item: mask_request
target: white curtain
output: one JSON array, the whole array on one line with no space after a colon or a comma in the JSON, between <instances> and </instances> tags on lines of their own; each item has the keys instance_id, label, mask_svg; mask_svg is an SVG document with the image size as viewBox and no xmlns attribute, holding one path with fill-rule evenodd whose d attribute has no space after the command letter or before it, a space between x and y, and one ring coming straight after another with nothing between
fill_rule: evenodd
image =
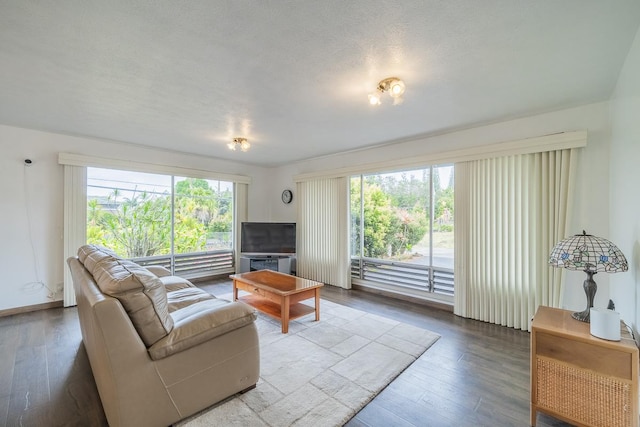
<instances>
[{"instance_id":1,"label":"white curtain","mask_svg":"<svg viewBox=\"0 0 640 427\"><path fill-rule=\"evenodd\" d=\"M548 267L548 256L555 243L566 237L568 219L570 213L575 157L574 149L560 150L455 163L455 293L454 312L461 316L520 329L528 330L530 321L539 305L560 307L562 294L561 283L562 270Z\"/></svg>"},{"instance_id":2,"label":"white curtain","mask_svg":"<svg viewBox=\"0 0 640 427\"><path fill-rule=\"evenodd\" d=\"M64 245L63 255L64 269L64 281L63 302L65 307L76 305L76 301L71 274L69 269L66 264L66 259L76 255L78 248L86 243L86 229L87 197L86 186L87 172L86 167L80 166L64 165L64 231L63 235Z\"/></svg>"},{"instance_id":3,"label":"white curtain","mask_svg":"<svg viewBox=\"0 0 640 427\"><path fill-rule=\"evenodd\" d=\"M297 275L309 279L314 280L348 289L351 287L350 278L349 236L348 225L348 178L342 177L299 182L297 186L297 210L298 214L297 225Z\"/></svg>"},{"instance_id":4,"label":"white curtain","mask_svg":"<svg viewBox=\"0 0 640 427\"><path fill-rule=\"evenodd\" d=\"M243 183L234 183L234 208L235 212L234 233L234 242L236 242L234 249L235 269L236 273L240 273L240 243L241 226L242 222L248 221L248 185Z\"/></svg>"}]
</instances>

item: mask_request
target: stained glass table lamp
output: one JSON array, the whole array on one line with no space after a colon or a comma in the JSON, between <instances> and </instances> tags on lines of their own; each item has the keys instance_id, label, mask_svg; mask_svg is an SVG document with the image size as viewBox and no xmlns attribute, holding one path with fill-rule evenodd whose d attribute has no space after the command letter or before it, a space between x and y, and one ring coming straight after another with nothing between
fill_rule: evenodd
<instances>
[{"instance_id":1,"label":"stained glass table lamp","mask_svg":"<svg viewBox=\"0 0 640 427\"><path fill-rule=\"evenodd\" d=\"M569 237L557 243L551 252L549 262L550 266L566 268L570 270L582 270L588 275L583 285L587 299L587 306L584 311L572 313L572 318L585 322L590 322L590 309L593 305L594 299L597 289L593 276L599 272L606 272L611 273L628 271L628 264L625 257L618 247L606 239L587 234L584 230L583 233Z\"/></svg>"}]
</instances>

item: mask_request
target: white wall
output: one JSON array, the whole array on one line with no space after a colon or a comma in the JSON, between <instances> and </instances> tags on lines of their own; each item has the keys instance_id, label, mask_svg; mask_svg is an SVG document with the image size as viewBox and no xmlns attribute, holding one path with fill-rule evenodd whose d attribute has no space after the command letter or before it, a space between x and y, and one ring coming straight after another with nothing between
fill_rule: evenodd
<instances>
[{"instance_id":1,"label":"white wall","mask_svg":"<svg viewBox=\"0 0 640 427\"><path fill-rule=\"evenodd\" d=\"M296 201L297 196L296 185L293 181L290 167L275 168L272 172L271 179L272 185L269 191L269 198L271 201L271 220L283 222L296 222L297 218ZM281 199L281 193L286 189L292 190L293 194L293 199L291 203L287 204L283 203Z\"/></svg>"},{"instance_id":2,"label":"white wall","mask_svg":"<svg viewBox=\"0 0 640 427\"><path fill-rule=\"evenodd\" d=\"M404 159L452 150L535 137L565 131L588 130L588 146L579 152L579 165L576 182L575 207L569 228L572 235L584 229L595 235L607 236L609 232L608 185L609 163L609 104L605 102L477 127L393 144L300 162L279 168L273 175L272 180L274 191L280 191L285 188L296 188L292 177L298 174ZM563 307L573 310L583 310L587 304L582 286L585 276L583 272L567 272ZM599 287L595 305L605 307L609 299L608 276L602 275L596 279ZM272 219L279 221L296 221L295 210L280 203L272 210ZM279 199L279 195L271 195L275 200Z\"/></svg>"},{"instance_id":3,"label":"white wall","mask_svg":"<svg viewBox=\"0 0 640 427\"><path fill-rule=\"evenodd\" d=\"M2 187L2 220L0 224L0 259L3 275L0 281L0 310L50 301L44 289L24 289L26 284L35 281L35 266L38 265L40 279L53 289L61 284L64 265L62 258L62 198L63 172L57 161L58 151L123 159L132 158L156 163L195 168L213 169L222 172L252 176L252 183L249 187L249 219L253 221L296 221L294 175L398 159L404 159L461 148L534 137L564 131L585 130L589 132L588 147L581 152L577 180L576 203L571 222L571 233L579 233L583 228L596 235L607 236L609 232L608 184L609 168L609 103L598 103L546 114L523 118L352 152L305 161L273 169L253 167L223 160L156 150L122 143L61 135L0 125L0 144L3 154L0 160L0 180ZM585 298L582 289L583 273L567 273L567 282L564 306L576 310L584 308ZM608 274L597 278L599 288L595 305L605 306L609 298ZM279 196L284 188L294 189L294 204L284 205ZM22 162L27 156L35 162L26 170ZM31 249L29 231L34 235L35 263ZM31 224L27 223L26 206L33 212Z\"/></svg>"},{"instance_id":4,"label":"white wall","mask_svg":"<svg viewBox=\"0 0 640 427\"><path fill-rule=\"evenodd\" d=\"M267 192L270 170L222 160L151 149L122 143L69 136L0 125L0 144L2 155L0 159L0 272L0 310L43 303L62 298L59 292L53 299L49 298L49 291L42 286L32 283L41 280L50 290L57 291L62 287L64 262L63 257L63 167L58 164L57 158L59 151L119 159L134 159L138 161L209 170L248 176L253 179L249 189L249 219L254 220L269 220L269 202ZM27 157L34 162L30 167L24 167L24 161Z\"/></svg>"},{"instance_id":5,"label":"white wall","mask_svg":"<svg viewBox=\"0 0 640 427\"><path fill-rule=\"evenodd\" d=\"M640 77L640 30L639 30L621 71L611 102L611 120L612 124L610 166L610 215L611 241L617 245L625 255L629 263L629 272L611 274L611 296L623 319L637 330L640 324L640 294L638 290L640 282Z\"/></svg>"}]
</instances>

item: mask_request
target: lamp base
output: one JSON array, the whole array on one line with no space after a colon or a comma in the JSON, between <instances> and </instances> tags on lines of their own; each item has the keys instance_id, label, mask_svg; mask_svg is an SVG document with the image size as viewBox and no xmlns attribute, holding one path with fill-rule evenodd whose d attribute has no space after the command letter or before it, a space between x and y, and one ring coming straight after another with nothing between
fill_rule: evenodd
<instances>
[{"instance_id":1,"label":"lamp base","mask_svg":"<svg viewBox=\"0 0 640 427\"><path fill-rule=\"evenodd\" d=\"M580 312L576 312L572 313L572 317L577 320L583 322L590 323L590 309L585 310Z\"/></svg>"},{"instance_id":2,"label":"lamp base","mask_svg":"<svg viewBox=\"0 0 640 427\"><path fill-rule=\"evenodd\" d=\"M574 312L572 315L573 318L579 321L590 323L590 308L593 307L594 299L597 289L597 284L593 279L593 275L597 273L595 272L584 270L587 275L587 279L583 282L583 286L587 299L587 305L585 310L580 312Z\"/></svg>"}]
</instances>

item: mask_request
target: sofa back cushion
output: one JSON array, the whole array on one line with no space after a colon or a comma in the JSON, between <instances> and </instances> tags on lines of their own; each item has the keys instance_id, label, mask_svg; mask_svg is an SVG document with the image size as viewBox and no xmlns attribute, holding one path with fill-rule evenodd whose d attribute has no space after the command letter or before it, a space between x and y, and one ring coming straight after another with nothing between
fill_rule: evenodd
<instances>
[{"instance_id":1,"label":"sofa back cushion","mask_svg":"<svg viewBox=\"0 0 640 427\"><path fill-rule=\"evenodd\" d=\"M94 245L85 245L78 249L78 259L92 275L96 283L102 292L119 300L128 314L131 321L144 343L148 347L167 335L174 327L173 320L169 313L166 290L159 278L144 268L130 261L121 259L113 252L105 248Z\"/></svg>"}]
</instances>

